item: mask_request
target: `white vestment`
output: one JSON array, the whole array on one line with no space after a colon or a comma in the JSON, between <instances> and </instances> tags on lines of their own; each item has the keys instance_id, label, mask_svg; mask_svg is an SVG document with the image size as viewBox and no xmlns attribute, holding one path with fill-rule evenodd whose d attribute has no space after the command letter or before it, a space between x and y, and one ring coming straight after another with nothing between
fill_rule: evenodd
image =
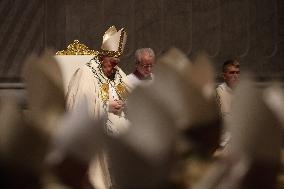
<instances>
[{"instance_id":1,"label":"white vestment","mask_svg":"<svg viewBox=\"0 0 284 189\"><path fill-rule=\"evenodd\" d=\"M67 98L67 109L70 111L75 111L80 102L85 99L87 101L88 107L89 116L97 120L103 117L103 116L107 116L106 130L108 134L116 135L126 130L129 124L128 120L125 117L125 112L122 111L120 115L116 115L108 111L108 106L109 100L125 100L127 93L129 90L129 85L125 73L117 66L115 76L113 80L111 80L104 75L102 71L101 65L97 57L96 57L77 70L73 76L70 82L68 87ZM98 155L98 158L92 164L90 172L90 178L95 187L99 189L109 188L111 185L111 181L109 171L107 164L106 157L104 153Z\"/></svg>"},{"instance_id":2,"label":"white vestment","mask_svg":"<svg viewBox=\"0 0 284 189\"><path fill-rule=\"evenodd\" d=\"M219 85L216 90L217 101L218 101L222 115L223 116L230 115L231 111L232 101L232 89L225 83L223 83Z\"/></svg>"},{"instance_id":3,"label":"white vestment","mask_svg":"<svg viewBox=\"0 0 284 189\"><path fill-rule=\"evenodd\" d=\"M152 73L151 76L152 79L148 80L140 80L134 73L130 73L132 74L127 75L127 77L129 84L130 85L132 89L140 85L148 85L152 83L153 81L153 79L154 77Z\"/></svg>"},{"instance_id":4,"label":"white vestment","mask_svg":"<svg viewBox=\"0 0 284 189\"><path fill-rule=\"evenodd\" d=\"M225 126L228 125L229 118L231 115L231 110L233 93L232 89L224 82L217 87L216 92L216 96L218 104L219 105L223 120L225 124ZM224 130L221 139L221 143L220 145L224 147L225 146L226 146L229 141L231 137L231 135L229 131L228 133L228 128L224 128Z\"/></svg>"}]
</instances>

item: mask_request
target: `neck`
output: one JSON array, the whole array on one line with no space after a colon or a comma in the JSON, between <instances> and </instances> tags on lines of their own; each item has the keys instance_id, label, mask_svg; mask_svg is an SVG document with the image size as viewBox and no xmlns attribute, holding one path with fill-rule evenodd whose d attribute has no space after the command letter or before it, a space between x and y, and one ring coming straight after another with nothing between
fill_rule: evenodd
<instances>
[{"instance_id":1,"label":"neck","mask_svg":"<svg viewBox=\"0 0 284 189\"><path fill-rule=\"evenodd\" d=\"M225 83L228 89L233 90L233 88L231 86L230 87L226 81Z\"/></svg>"},{"instance_id":2,"label":"neck","mask_svg":"<svg viewBox=\"0 0 284 189\"><path fill-rule=\"evenodd\" d=\"M152 79L151 75L150 75L146 77L144 76L136 69L133 73L139 80L151 80Z\"/></svg>"}]
</instances>

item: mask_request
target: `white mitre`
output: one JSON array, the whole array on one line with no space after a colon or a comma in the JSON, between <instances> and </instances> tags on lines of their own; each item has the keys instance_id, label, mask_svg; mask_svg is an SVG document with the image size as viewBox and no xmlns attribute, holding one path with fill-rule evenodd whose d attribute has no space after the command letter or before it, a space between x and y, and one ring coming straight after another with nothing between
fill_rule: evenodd
<instances>
[{"instance_id":1,"label":"white mitre","mask_svg":"<svg viewBox=\"0 0 284 189\"><path fill-rule=\"evenodd\" d=\"M122 55L126 43L127 37L127 35L125 29L123 28L118 31L117 30L115 27L116 26L111 26L105 33L103 37L103 41L101 47L101 54L113 57L118 57Z\"/></svg>"}]
</instances>

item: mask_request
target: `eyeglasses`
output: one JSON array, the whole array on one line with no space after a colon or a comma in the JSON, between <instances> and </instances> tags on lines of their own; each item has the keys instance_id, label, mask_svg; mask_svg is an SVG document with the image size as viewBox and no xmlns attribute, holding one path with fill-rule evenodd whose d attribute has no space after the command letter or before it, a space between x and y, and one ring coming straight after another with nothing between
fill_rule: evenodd
<instances>
[{"instance_id":1,"label":"eyeglasses","mask_svg":"<svg viewBox=\"0 0 284 189\"><path fill-rule=\"evenodd\" d=\"M146 68L153 68L153 65L151 64L143 64L145 65L141 65L141 67Z\"/></svg>"},{"instance_id":2,"label":"eyeglasses","mask_svg":"<svg viewBox=\"0 0 284 189\"><path fill-rule=\"evenodd\" d=\"M240 71L230 71L227 73L232 74L240 74Z\"/></svg>"}]
</instances>

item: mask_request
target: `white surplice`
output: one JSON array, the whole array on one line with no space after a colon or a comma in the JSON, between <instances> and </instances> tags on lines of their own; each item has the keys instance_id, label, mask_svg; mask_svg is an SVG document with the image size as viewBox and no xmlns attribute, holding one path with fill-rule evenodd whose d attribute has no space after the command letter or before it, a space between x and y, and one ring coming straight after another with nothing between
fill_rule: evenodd
<instances>
[{"instance_id":1,"label":"white surplice","mask_svg":"<svg viewBox=\"0 0 284 189\"><path fill-rule=\"evenodd\" d=\"M145 80L141 80L133 73L129 73L131 74L127 75L128 82L130 86L132 89L136 88L136 87L141 85L144 86L142 85L147 85L152 84L154 79L154 76L151 72L151 77L149 77L153 79Z\"/></svg>"},{"instance_id":2,"label":"white surplice","mask_svg":"<svg viewBox=\"0 0 284 189\"><path fill-rule=\"evenodd\" d=\"M223 116L230 115L231 111L232 101L232 89L224 82L218 86L216 90L217 100L220 106L220 109Z\"/></svg>"}]
</instances>

